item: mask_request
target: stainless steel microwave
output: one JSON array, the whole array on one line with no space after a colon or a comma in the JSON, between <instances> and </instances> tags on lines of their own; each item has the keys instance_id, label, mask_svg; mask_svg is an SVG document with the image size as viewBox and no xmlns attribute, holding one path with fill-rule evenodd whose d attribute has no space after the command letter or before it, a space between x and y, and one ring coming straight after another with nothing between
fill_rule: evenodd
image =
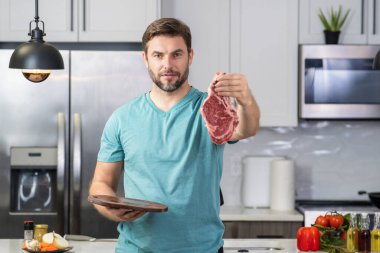
<instances>
[{"instance_id":1,"label":"stainless steel microwave","mask_svg":"<svg viewBox=\"0 0 380 253\"><path fill-rule=\"evenodd\" d=\"M373 69L373 61L376 54L380 49L380 46L368 45L302 45L300 48L300 56L299 67L300 72L299 107L299 118L312 119L380 119L380 70Z\"/></svg>"}]
</instances>

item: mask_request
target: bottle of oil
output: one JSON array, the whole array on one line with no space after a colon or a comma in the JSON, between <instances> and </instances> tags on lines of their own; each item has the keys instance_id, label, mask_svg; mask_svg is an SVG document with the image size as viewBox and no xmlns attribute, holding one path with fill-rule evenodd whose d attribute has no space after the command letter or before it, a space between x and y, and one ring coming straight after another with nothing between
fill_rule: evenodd
<instances>
[{"instance_id":1,"label":"bottle of oil","mask_svg":"<svg viewBox=\"0 0 380 253\"><path fill-rule=\"evenodd\" d=\"M356 213L351 213L350 216L350 222L349 227L347 231L347 251L350 252L357 252L358 250L358 245L359 231L357 221L357 217Z\"/></svg>"},{"instance_id":2,"label":"bottle of oil","mask_svg":"<svg viewBox=\"0 0 380 253\"><path fill-rule=\"evenodd\" d=\"M367 253L371 252L371 233L369 227L370 224L369 219L368 213L362 213L361 216L360 227L358 244L358 248L359 252Z\"/></svg>"},{"instance_id":3,"label":"bottle of oil","mask_svg":"<svg viewBox=\"0 0 380 253\"><path fill-rule=\"evenodd\" d=\"M374 222L374 227L372 231L371 232L371 252L380 252L380 213L375 213Z\"/></svg>"}]
</instances>

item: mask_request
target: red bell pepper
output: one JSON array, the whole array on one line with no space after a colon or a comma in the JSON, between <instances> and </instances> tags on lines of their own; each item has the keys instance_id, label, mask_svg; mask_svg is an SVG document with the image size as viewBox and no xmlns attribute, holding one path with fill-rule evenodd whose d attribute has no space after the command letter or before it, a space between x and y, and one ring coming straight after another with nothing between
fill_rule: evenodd
<instances>
[{"instance_id":1,"label":"red bell pepper","mask_svg":"<svg viewBox=\"0 0 380 253\"><path fill-rule=\"evenodd\" d=\"M297 248L301 251L315 251L319 250L320 246L320 235L319 230L315 227L311 226L313 227L300 227L297 233Z\"/></svg>"}]
</instances>

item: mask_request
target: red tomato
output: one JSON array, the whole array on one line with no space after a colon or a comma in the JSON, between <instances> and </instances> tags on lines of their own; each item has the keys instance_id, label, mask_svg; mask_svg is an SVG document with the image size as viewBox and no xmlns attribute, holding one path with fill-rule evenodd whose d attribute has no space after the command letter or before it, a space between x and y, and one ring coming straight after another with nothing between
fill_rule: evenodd
<instances>
[{"instance_id":1,"label":"red tomato","mask_svg":"<svg viewBox=\"0 0 380 253\"><path fill-rule=\"evenodd\" d=\"M315 222L315 224L325 227L328 227L329 223L328 219L324 216L318 216Z\"/></svg>"},{"instance_id":2,"label":"red tomato","mask_svg":"<svg viewBox=\"0 0 380 253\"><path fill-rule=\"evenodd\" d=\"M330 220L330 226L336 228L338 228L343 225L344 221L344 217L341 215L337 214L337 215L332 216Z\"/></svg>"},{"instance_id":3,"label":"red tomato","mask_svg":"<svg viewBox=\"0 0 380 253\"><path fill-rule=\"evenodd\" d=\"M325 215L325 217L328 221L328 225L326 226L330 226L330 222L332 215Z\"/></svg>"},{"instance_id":4,"label":"red tomato","mask_svg":"<svg viewBox=\"0 0 380 253\"><path fill-rule=\"evenodd\" d=\"M297 248L301 251L307 251L312 250L310 251L315 251L319 250L320 246L320 235L319 230L315 227L300 227L297 233Z\"/></svg>"}]
</instances>

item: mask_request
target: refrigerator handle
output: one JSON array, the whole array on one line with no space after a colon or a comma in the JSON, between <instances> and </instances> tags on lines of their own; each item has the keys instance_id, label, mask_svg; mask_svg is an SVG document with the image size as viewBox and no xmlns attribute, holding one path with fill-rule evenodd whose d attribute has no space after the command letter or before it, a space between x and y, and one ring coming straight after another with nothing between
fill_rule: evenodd
<instances>
[{"instance_id":1,"label":"refrigerator handle","mask_svg":"<svg viewBox=\"0 0 380 253\"><path fill-rule=\"evenodd\" d=\"M71 177L71 181L72 185L70 191L71 191L70 196L71 194L70 203L71 208L70 217L70 233L80 234L80 214L81 192L81 150L82 146L81 141L82 141L81 130L81 115L78 113L74 113L74 122L73 145L73 163Z\"/></svg>"},{"instance_id":2,"label":"refrigerator handle","mask_svg":"<svg viewBox=\"0 0 380 253\"><path fill-rule=\"evenodd\" d=\"M67 203L65 200L65 171L66 163L65 165L66 158L65 153L66 149L65 136L65 114L61 111L58 115L58 129L57 152L57 206L59 223L58 223L60 227L55 229L61 232L66 231L65 219L67 218L67 213L65 210L65 203Z\"/></svg>"}]
</instances>

